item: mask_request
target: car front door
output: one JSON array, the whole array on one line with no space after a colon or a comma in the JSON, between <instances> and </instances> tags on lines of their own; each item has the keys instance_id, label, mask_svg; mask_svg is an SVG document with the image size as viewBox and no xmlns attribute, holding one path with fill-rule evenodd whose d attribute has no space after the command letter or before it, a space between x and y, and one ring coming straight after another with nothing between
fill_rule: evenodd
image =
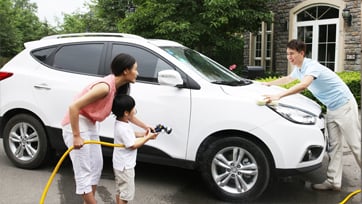
<instances>
[{"instance_id":1,"label":"car front door","mask_svg":"<svg viewBox=\"0 0 362 204\"><path fill-rule=\"evenodd\" d=\"M130 95L134 97L136 101L137 117L145 123L154 126L161 124L173 129L171 134L161 133L156 140L150 141L146 144L146 148L140 149L140 153L146 153L145 150L152 150L152 152L159 152L156 154L171 156L172 158L185 159L188 139L191 103L190 94L190 89L173 87L164 85L160 85L157 81L157 75L159 71L171 69L175 70L172 64L155 53L148 49L137 46L128 45L113 43L111 50L111 60L119 53L127 53L133 56L137 60L139 74L136 83L131 84L131 88ZM106 123L112 119L110 117L106 122L101 125L101 132L108 132L105 134L113 134L108 130L113 130L113 123ZM149 151L147 154L151 154Z\"/></svg>"}]
</instances>

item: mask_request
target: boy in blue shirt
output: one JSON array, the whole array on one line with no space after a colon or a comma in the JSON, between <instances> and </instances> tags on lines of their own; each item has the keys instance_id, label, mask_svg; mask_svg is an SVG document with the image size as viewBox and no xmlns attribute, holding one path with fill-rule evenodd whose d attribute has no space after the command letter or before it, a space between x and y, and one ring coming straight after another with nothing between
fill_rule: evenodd
<instances>
[{"instance_id":1,"label":"boy in blue shirt","mask_svg":"<svg viewBox=\"0 0 362 204\"><path fill-rule=\"evenodd\" d=\"M295 67L291 74L273 81L264 83L264 85L281 85L289 83L299 78L299 83L288 89L275 95L265 95L265 99L270 102L286 96L298 93L307 88L315 97L327 107L326 119L327 129L329 136L330 151L328 153L330 157L327 173L327 180L320 184L315 184L311 187L317 190L340 190L342 182L342 174L343 162L342 164L343 150L342 139L344 137L354 156L361 169L361 126L359 120L357 103L353 95L346 84L341 80L339 76L328 68L313 60L305 58L306 46L301 40L291 40L287 45L287 55L288 61Z\"/></svg>"}]
</instances>

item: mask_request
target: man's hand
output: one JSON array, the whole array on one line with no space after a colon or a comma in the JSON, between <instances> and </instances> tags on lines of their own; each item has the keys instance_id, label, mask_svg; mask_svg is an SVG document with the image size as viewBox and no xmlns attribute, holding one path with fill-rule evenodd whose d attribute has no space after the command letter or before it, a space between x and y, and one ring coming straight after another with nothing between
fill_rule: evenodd
<instances>
[{"instance_id":1,"label":"man's hand","mask_svg":"<svg viewBox=\"0 0 362 204\"><path fill-rule=\"evenodd\" d=\"M264 99L266 102L268 104L274 101L278 101L281 97L280 95L276 94L274 95L263 95Z\"/></svg>"},{"instance_id":2,"label":"man's hand","mask_svg":"<svg viewBox=\"0 0 362 204\"><path fill-rule=\"evenodd\" d=\"M271 86L271 83L267 82L261 82L262 85L267 86Z\"/></svg>"}]
</instances>

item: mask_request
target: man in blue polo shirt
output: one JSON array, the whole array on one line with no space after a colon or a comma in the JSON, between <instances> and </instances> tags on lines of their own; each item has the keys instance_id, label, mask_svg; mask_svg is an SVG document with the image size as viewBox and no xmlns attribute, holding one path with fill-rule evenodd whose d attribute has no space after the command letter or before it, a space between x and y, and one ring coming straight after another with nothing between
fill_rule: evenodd
<instances>
[{"instance_id":1,"label":"man in blue polo shirt","mask_svg":"<svg viewBox=\"0 0 362 204\"><path fill-rule=\"evenodd\" d=\"M361 127L358 116L358 106L354 97L346 84L341 80L339 76L328 68L313 60L305 58L306 46L301 40L290 40L287 45L287 55L288 61L295 67L291 74L273 81L262 83L267 86L274 85L278 85L287 84L299 78L300 82L292 87L275 95L265 95L265 99L270 102L286 96L298 93L307 88L315 97L327 107L326 120L329 139L330 150L328 153L330 157L327 173L327 180L320 184L315 184L311 187L318 190L340 190L342 183L342 174L343 162L342 164L343 150L342 139L345 139L353 154L360 168L361 168Z\"/></svg>"}]
</instances>

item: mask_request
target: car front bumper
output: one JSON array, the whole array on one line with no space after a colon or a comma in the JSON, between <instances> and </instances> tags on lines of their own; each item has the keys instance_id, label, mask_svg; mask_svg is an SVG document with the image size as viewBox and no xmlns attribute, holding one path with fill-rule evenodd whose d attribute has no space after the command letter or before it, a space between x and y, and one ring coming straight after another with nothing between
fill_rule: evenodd
<instances>
[{"instance_id":1,"label":"car front bumper","mask_svg":"<svg viewBox=\"0 0 362 204\"><path fill-rule=\"evenodd\" d=\"M297 124L287 121L284 119L279 119L265 125L252 131L253 134L258 136L267 145L273 156L275 168L281 171L297 170L300 171L307 171L318 168L321 165L327 145L327 139L323 131L323 126L320 124L324 121L321 119L320 123L313 125L305 125Z\"/></svg>"}]
</instances>

